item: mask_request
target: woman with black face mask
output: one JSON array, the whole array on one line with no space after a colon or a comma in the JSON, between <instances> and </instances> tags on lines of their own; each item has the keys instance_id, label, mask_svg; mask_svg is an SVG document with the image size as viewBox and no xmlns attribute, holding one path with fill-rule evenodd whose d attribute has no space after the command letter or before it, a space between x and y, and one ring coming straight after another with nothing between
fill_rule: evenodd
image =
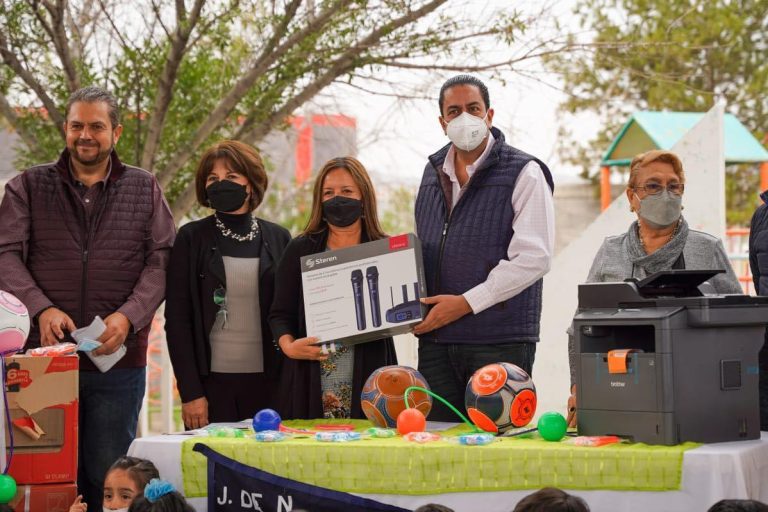
<instances>
[{"instance_id":1,"label":"woman with black face mask","mask_svg":"<svg viewBox=\"0 0 768 512\"><path fill-rule=\"evenodd\" d=\"M360 403L360 396L364 382L373 371L379 367L396 363L393 341L389 338L339 349L330 354L324 354L319 346L313 345L319 339L306 337L306 327L304 317L300 258L307 255L343 248L386 237L379 224L374 190L368 174L360 162L351 157L334 158L326 163L316 178L310 219L302 234L290 242L277 269L276 280L279 284L269 318L270 325L282 351L287 357L283 363L278 410L283 418L315 419L320 418L364 418Z\"/></svg>"},{"instance_id":2,"label":"woman with black face mask","mask_svg":"<svg viewBox=\"0 0 768 512\"><path fill-rule=\"evenodd\" d=\"M274 407L280 367L283 358L271 333L267 319L275 288L275 268L291 236L285 228L252 215L264 196L268 181L260 155L252 147L237 141L223 141L206 150L195 174L196 195L200 204L213 210L213 215L180 227L172 252L168 272L165 310L167 341L182 403L182 418L187 428L199 428L213 422L238 421L252 416L261 408Z\"/></svg>"}]
</instances>

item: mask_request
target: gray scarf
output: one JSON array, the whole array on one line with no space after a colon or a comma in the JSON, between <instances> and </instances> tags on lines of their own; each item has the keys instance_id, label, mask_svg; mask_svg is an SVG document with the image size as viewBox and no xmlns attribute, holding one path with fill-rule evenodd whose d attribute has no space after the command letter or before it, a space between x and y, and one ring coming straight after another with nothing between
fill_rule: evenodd
<instances>
[{"instance_id":1,"label":"gray scarf","mask_svg":"<svg viewBox=\"0 0 768 512\"><path fill-rule=\"evenodd\" d=\"M641 279L661 270L669 270L680 256L686 243L688 235L688 224L681 215L678 228L675 234L668 242L652 254L647 255L641 243L638 232L638 222L636 221L631 224L624 243L624 247L633 266L633 277Z\"/></svg>"}]
</instances>

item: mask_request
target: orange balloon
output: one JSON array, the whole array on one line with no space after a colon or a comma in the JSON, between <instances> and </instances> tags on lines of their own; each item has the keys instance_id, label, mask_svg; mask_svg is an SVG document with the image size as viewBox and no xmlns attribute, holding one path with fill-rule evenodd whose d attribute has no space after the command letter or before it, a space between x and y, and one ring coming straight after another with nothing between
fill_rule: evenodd
<instances>
[{"instance_id":1,"label":"orange balloon","mask_svg":"<svg viewBox=\"0 0 768 512\"><path fill-rule=\"evenodd\" d=\"M404 435L413 432L424 432L426 429L426 418L420 410L414 408L410 408L404 410L397 415L397 430L399 434Z\"/></svg>"}]
</instances>

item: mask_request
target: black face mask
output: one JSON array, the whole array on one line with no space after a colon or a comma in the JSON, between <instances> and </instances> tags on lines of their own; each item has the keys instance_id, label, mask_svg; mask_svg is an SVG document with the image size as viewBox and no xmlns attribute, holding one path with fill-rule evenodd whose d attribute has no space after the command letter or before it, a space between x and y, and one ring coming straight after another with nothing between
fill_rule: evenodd
<instances>
[{"instance_id":1,"label":"black face mask","mask_svg":"<svg viewBox=\"0 0 768 512\"><path fill-rule=\"evenodd\" d=\"M362 215L363 208L361 200L339 196L335 196L332 198L322 202L322 208L323 215L326 221L330 224L337 227L345 227L349 226L359 219Z\"/></svg>"},{"instance_id":2,"label":"black face mask","mask_svg":"<svg viewBox=\"0 0 768 512\"><path fill-rule=\"evenodd\" d=\"M248 195L245 186L229 180L222 180L209 185L206 189L206 193L210 207L221 212L231 212L237 210L242 207L246 200Z\"/></svg>"}]
</instances>

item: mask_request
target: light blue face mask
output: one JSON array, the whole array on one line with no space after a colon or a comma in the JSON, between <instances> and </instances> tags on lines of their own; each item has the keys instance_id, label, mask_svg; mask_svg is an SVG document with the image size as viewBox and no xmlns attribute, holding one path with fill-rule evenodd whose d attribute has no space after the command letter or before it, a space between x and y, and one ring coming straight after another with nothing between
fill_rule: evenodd
<instances>
[{"instance_id":1,"label":"light blue face mask","mask_svg":"<svg viewBox=\"0 0 768 512\"><path fill-rule=\"evenodd\" d=\"M128 512L129 508L130 507L126 507L117 509L111 509L105 506L103 506L103 512Z\"/></svg>"}]
</instances>

